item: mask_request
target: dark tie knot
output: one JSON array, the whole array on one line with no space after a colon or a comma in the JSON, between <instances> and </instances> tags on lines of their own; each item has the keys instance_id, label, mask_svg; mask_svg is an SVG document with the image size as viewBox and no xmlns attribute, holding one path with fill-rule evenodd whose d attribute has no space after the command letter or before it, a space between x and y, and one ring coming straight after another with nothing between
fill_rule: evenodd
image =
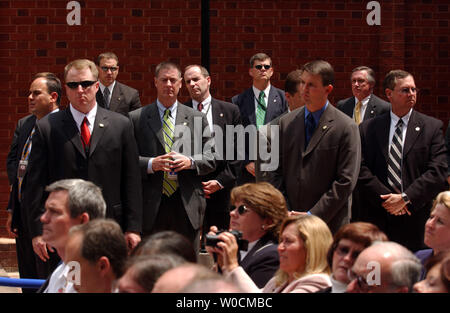
<instances>
[{"instance_id":1,"label":"dark tie knot","mask_svg":"<svg viewBox=\"0 0 450 313\"><path fill-rule=\"evenodd\" d=\"M197 110L201 112L203 109L203 105L200 101L200 103L198 103L197 107L199 109Z\"/></svg>"},{"instance_id":2,"label":"dark tie knot","mask_svg":"<svg viewBox=\"0 0 450 313\"><path fill-rule=\"evenodd\" d=\"M396 127L402 127L403 125L404 124L402 119L399 119L398 123L397 123Z\"/></svg>"}]
</instances>

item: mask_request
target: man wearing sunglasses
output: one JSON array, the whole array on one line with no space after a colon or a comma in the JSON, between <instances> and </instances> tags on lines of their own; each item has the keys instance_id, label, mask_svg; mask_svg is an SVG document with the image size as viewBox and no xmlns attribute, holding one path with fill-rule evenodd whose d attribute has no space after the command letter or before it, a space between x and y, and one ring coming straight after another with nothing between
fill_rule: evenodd
<instances>
[{"instance_id":1,"label":"man wearing sunglasses","mask_svg":"<svg viewBox=\"0 0 450 313\"><path fill-rule=\"evenodd\" d=\"M142 209L141 182L139 178L138 157L137 148L133 136L132 127L129 119L120 114L102 108L96 104L96 94L99 88L97 67L91 60L79 59L66 64L64 76L67 96L70 102L68 108L39 120L36 126L36 132L33 138L33 152L30 158L30 179L34 196L27 204L36 221L42 213L43 205L46 197L44 191L45 186L57 180L68 178L80 178L91 181L101 188L104 197L107 205L106 217L115 219L122 227L129 248L134 248L140 240L140 235L142 219ZM38 235L41 230L37 227L31 230L33 234ZM44 245L37 253L40 255L45 253Z\"/></svg>"},{"instance_id":2,"label":"man wearing sunglasses","mask_svg":"<svg viewBox=\"0 0 450 313\"><path fill-rule=\"evenodd\" d=\"M431 208L434 197L445 188L445 181L447 177L447 168L446 151L441 121L418 112L414 109L417 99L417 90L413 76L408 72L401 70L392 70L386 76L383 84L387 97L391 103L391 113L381 115L362 123L360 129L362 148L362 161L358 184L360 195L364 200L361 220L373 223L386 233L389 239L400 243L412 251L416 251L424 248L424 234L423 230Z\"/></svg>"},{"instance_id":3,"label":"man wearing sunglasses","mask_svg":"<svg viewBox=\"0 0 450 313\"><path fill-rule=\"evenodd\" d=\"M263 125L271 121L287 111L288 109L284 91L275 87L270 84L270 80L273 74L272 60L266 53L258 53L251 57L250 64L249 75L253 78L253 83L252 87L237 95L232 98L232 103L238 105L240 112L243 126L254 125L258 129ZM249 142L249 139L247 135L246 140L245 159L238 175L237 184L240 185L249 182L255 182L255 164L256 156L249 155L249 145L254 144Z\"/></svg>"},{"instance_id":4,"label":"man wearing sunglasses","mask_svg":"<svg viewBox=\"0 0 450 313\"><path fill-rule=\"evenodd\" d=\"M96 95L98 105L102 107L122 114L128 117L128 112L138 109L141 105L139 94L137 90L119 82L116 80L119 72L118 58L117 55L112 52L106 52L99 55L96 60L99 75L100 87Z\"/></svg>"}]
</instances>

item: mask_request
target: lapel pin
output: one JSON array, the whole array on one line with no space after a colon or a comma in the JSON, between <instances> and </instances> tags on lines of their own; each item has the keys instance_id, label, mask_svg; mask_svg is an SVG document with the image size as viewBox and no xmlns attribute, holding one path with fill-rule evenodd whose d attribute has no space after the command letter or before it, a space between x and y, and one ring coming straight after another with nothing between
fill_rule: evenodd
<instances>
[{"instance_id":1,"label":"lapel pin","mask_svg":"<svg viewBox=\"0 0 450 313\"><path fill-rule=\"evenodd\" d=\"M420 127L416 127L415 129L417 132L420 131Z\"/></svg>"},{"instance_id":2,"label":"lapel pin","mask_svg":"<svg viewBox=\"0 0 450 313\"><path fill-rule=\"evenodd\" d=\"M104 126L104 124L100 123L99 126L101 128L105 127Z\"/></svg>"},{"instance_id":3,"label":"lapel pin","mask_svg":"<svg viewBox=\"0 0 450 313\"><path fill-rule=\"evenodd\" d=\"M185 126L189 123L186 122L184 122L183 125Z\"/></svg>"},{"instance_id":4,"label":"lapel pin","mask_svg":"<svg viewBox=\"0 0 450 313\"><path fill-rule=\"evenodd\" d=\"M323 125L323 130L326 130L327 128L326 124L324 127Z\"/></svg>"},{"instance_id":5,"label":"lapel pin","mask_svg":"<svg viewBox=\"0 0 450 313\"><path fill-rule=\"evenodd\" d=\"M276 102L276 100L275 98L273 102Z\"/></svg>"},{"instance_id":6,"label":"lapel pin","mask_svg":"<svg viewBox=\"0 0 450 313\"><path fill-rule=\"evenodd\" d=\"M372 109L371 114L374 114L374 111Z\"/></svg>"},{"instance_id":7,"label":"lapel pin","mask_svg":"<svg viewBox=\"0 0 450 313\"><path fill-rule=\"evenodd\" d=\"M122 98L118 97L118 101L122 100L120 99Z\"/></svg>"},{"instance_id":8,"label":"lapel pin","mask_svg":"<svg viewBox=\"0 0 450 313\"><path fill-rule=\"evenodd\" d=\"M220 117L223 117L223 113L220 113Z\"/></svg>"}]
</instances>

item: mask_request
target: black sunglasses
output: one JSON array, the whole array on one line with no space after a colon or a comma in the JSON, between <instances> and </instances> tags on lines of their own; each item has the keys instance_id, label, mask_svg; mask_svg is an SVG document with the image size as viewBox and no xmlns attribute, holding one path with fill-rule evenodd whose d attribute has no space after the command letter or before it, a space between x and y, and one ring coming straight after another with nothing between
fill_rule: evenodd
<instances>
[{"instance_id":1,"label":"black sunglasses","mask_svg":"<svg viewBox=\"0 0 450 313\"><path fill-rule=\"evenodd\" d=\"M84 90L85 89L91 86L97 82L95 81L90 81L86 80L88 81L74 82L67 82L66 85L71 89L77 89L80 84Z\"/></svg>"},{"instance_id":2,"label":"black sunglasses","mask_svg":"<svg viewBox=\"0 0 450 313\"><path fill-rule=\"evenodd\" d=\"M102 66L101 68L104 72L108 72L106 71L111 70L111 72L116 72L114 71L118 70L118 67L110 67Z\"/></svg>"},{"instance_id":3,"label":"black sunglasses","mask_svg":"<svg viewBox=\"0 0 450 313\"><path fill-rule=\"evenodd\" d=\"M237 212L238 210L239 215L243 215L250 210L244 205L240 205L242 206L237 207ZM231 206L230 209L230 211L234 211L236 208L235 206Z\"/></svg>"},{"instance_id":4,"label":"black sunglasses","mask_svg":"<svg viewBox=\"0 0 450 313\"><path fill-rule=\"evenodd\" d=\"M264 66L264 70L265 69L267 70L271 68L271 65L263 65L259 64L261 65L255 65L255 68L259 70L261 70Z\"/></svg>"}]
</instances>

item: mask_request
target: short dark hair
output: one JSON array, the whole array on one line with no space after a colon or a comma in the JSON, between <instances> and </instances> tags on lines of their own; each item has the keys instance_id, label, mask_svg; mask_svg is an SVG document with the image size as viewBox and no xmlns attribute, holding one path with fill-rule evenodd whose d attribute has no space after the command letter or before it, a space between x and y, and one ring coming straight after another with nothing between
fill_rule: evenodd
<instances>
[{"instance_id":1,"label":"short dark hair","mask_svg":"<svg viewBox=\"0 0 450 313\"><path fill-rule=\"evenodd\" d=\"M403 70L397 69L395 70L391 70L385 77L383 83L383 89L385 90L387 89L394 90L398 79L403 79L409 76L413 75L408 72Z\"/></svg>"},{"instance_id":2,"label":"short dark hair","mask_svg":"<svg viewBox=\"0 0 450 313\"><path fill-rule=\"evenodd\" d=\"M192 244L186 237L174 231L162 231L151 235L143 239L133 251L132 255L142 255L165 254L174 254L179 256L186 260L186 261L195 263L197 260L196 254Z\"/></svg>"},{"instance_id":3,"label":"short dark hair","mask_svg":"<svg viewBox=\"0 0 450 313\"><path fill-rule=\"evenodd\" d=\"M185 67L184 72L185 72L191 68L196 67L198 67L199 68L201 73L204 78L209 77L207 76L211 76L210 75L208 71L204 66L196 64L192 64L194 65L187 65L189 66Z\"/></svg>"},{"instance_id":4,"label":"short dark hair","mask_svg":"<svg viewBox=\"0 0 450 313\"><path fill-rule=\"evenodd\" d=\"M369 67L365 66L358 66L352 70L352 74L359 71L366 71L367 75L367 79L369 83L373 86L376 83L375 74L374 70Z\"/></svg>"},{"instance_id":5,"label":"short dark hair","mask_svg":"<svg viewBox=\"0 0 450 313\"><path fill-rule=\"evenodd\" d=\"M84 224L79 225L72 227L69 233L72 235L75 233L79 233L83 236L80 248L80 255L90 262L94 263L102 257L107 257L111 265L114 274L118 279L124 273L124 266L128 255L127 244L120 226L114 220L108 219L96 219Z\"/></svg>"},{"instance_id":6,"label":"short dark hair","mask_svg":"<svg viewBox=\"0 0 450 313\"><path fill-rule=\"evenodd\" d=\"M164 69L173 69L173 68L177 70L179 74L180 79L181 77L181 71L180 67L176 64L172 62L168 61L165 61L160 63L156 66L155 73L155 77L158 78L159 76L159 72Z\"/></svg>"},{"instance_id":7,"label":"short dark hair","mask_svg":"<svg viewBox=\"0 0 450 313\"><path fill-rule=\"evenodd\" d=\"M95 64L99 66L100 66L100 61L105 58L106 59L112 59L116 60L118 66L119 62L118 58L116 54L112 52L105 52L98 55L98 56L96 60L95 59Z\"/></svg>"},{"instance_id":8,"label":"short dark hair","mask_svg":"<svg viewBox=\"0 0 450 313\"><path fill-rule=\"evenodd\" d=\"M33 81L39 78L45 78L46 80L46 84L48 93L56 92L58 96L56 104L60 106L61 99L62 93L62 87L61 82L57 76L53 73L49 72L42 72L35 74L32 79L32 81Z\"/></svg>"},{"instance_id":9,"label":"short dark hair","mask_svg":"<svg viewBox=\"0 0 450 313\"><path fill-rule=\"evenodd\" d=\"M256 61L264 61L268 59L270 61L270 65L272 65L272 61L270 57L267 54L263 53L258 53L254 55L250 58L250 68L253 68L255 60Z\"/></svg>"},{"instance_id":10,"label":"short dark hair","mask_svg":"<svg viewBox=\"0 0 450 313\"><path fill-rule=\"evenodd\" d=\"M364 222L353 222L355 223L346 224L341 227L334 236L333 242L328 252L327 256L327 260L331 269L332 263L333 255L339 243L343 239L347 239L351 241L364 246L365 248L370 246L373 242L378 241L388 241L388 238L385 233L380 230L376 225L370 223Z\"/></svg>"},{"instance_id":11,"label":"short dark hair","mask_svg":"<svg viewBox=\"0 0 450 313\"><path fill-rule=\"evenodd\" d=\"M320 75L322 79L322 82L323 86L334 85L335 78L334 77L334 70L330 63L327 62L323 60L317 60L306 63L303 67L302 70L307 72L313 75Z\"/></svg>"},{"instance_id":12,"label":"short dark hair","mask_svg":"<svg viewBox=\"0 0 450 313\"><path fill-rule=\"evenodd\" d=\"M284 87L285 92L287 92L291 95L293 96L294 94L298 92L298 87L301 82L301 76L303 72L302 70L298 69L291 72L287 75Z\"/></svg>"}]
</instances>

